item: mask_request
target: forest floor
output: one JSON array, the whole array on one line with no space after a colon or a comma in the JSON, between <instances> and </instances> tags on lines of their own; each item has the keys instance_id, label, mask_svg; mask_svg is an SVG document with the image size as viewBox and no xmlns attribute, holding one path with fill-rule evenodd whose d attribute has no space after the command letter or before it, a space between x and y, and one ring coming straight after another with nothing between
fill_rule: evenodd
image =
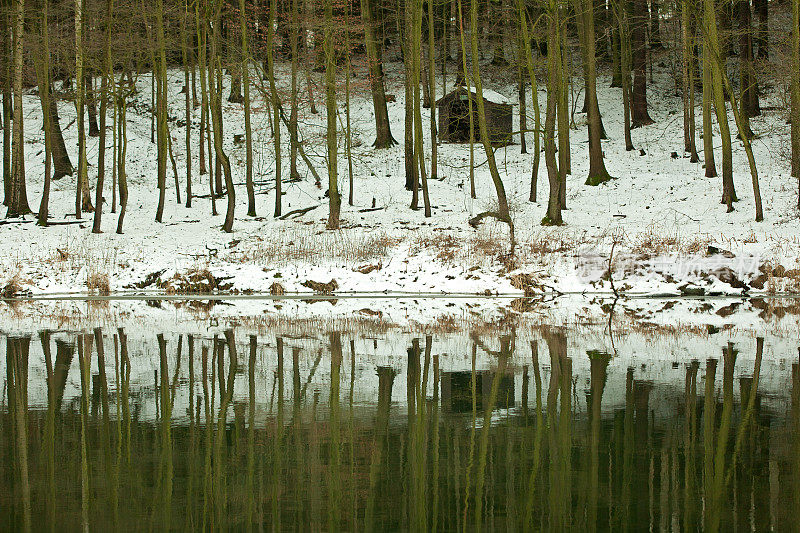
<instances>
[{"instance_id":1,"label":"forest floor","mask_svg":"<svg viewBox=\"0 0 800 533\"><path fill-rule=\"evenodd\" d=\"M682 105L666 63L656 58L654 79L648 89L649 111L656 123L632 131L635 152L624 150L621 91L610 87L608 72L598 79L598 98L608 139L603 144L606 166L615 179L596 187L584 185L588 168L585 115L579 113L583 95L574 87L575 126L570 133L572 173L568 178L564 227L541 227L549 190L543 160L538 179L538 203L528 202L533 155L531 135L527 135L528 154L521 154L519 141L495 151L516 225L517 250L510 258L507 227L490 221L474 230L468 218L495 205L495 195L481 146L475 145L477 199L470 199L469 144L439 144L438 179L429 183L433 217L409 209L410 193L405 190L403 146L375 150L371 97L364 89L365 71L357 67L352 105L354 206L347 205L348 166L341 134L339 176L343 199L341 231L326 231L327 185L317 186L302 159L298 164L302 179L284 183L283 213L313 207L303 215L274 219L274 155L266 107L260 90L253 90L254 167L258 217L246 217L244 143L234 142L244 132L243 105L224 102L225 148L231 159L236 187L236 220L231 235L221 231L227 199L217 199L218 216L211 216L208 176L197 173L199 112L193 113L193 189L196 194L191 209L177 203L171 168L163 223L156 223L156 145L151 143L150 76L142 73L137 79L138 92L129 108L127 165L130 194L123 236L115 233L116 215L111 213L111 171L107 169L102 234L91 234L91 214L84 213L84 223L38 227L32 217L4 220L0 226L0 289L11 282L20 292L34 295L97 292L149 292L298 293L510 294L573 293L648 295L738 295L744 293L796 293L800 287L800 222L797 205L798 183L789 173L785 96L777 85L763 92L764 113L751 121L764 207L764 222L755 223L751 181L742 142L734 142L734 177L739 200L730 214L721 203L721 178L705 178L703 163L691 163L683 150ZM43 184L43 138L39 98L32 92L24 98L27 188L32 209L37 210ZM185 196L184 94L182 70L170 70L170 127L183 200ZM302 145L325 182L323 93L314 89L320 114L301 113ZM54 181L49 208L53 221L74 221L75 176ZM389 106L393 136L402 143L404 108L400 64L387 64L387 92L397 97ZM77 163L75 111L71 101L59 102L62 127L73 164ZM516 101L515 82L487 69L484 85ZM88 138L89 180L95 182L98 139ZM288 133L282 131L283 177L289 176ZM702 120L697 107L698 145L702 155ZM281 65L281 87L288 86L288 66ZM720 169L719 136L714 132L716 159ZM106 162L111 158L110 115ZM518 129L519 105L514 105L514 129ZM543 88L537 95L543 109L546 95ZM339 108L344 123L344 91ZM533 124L529 94L528 125Z\"/></svg>"}]
</instances>

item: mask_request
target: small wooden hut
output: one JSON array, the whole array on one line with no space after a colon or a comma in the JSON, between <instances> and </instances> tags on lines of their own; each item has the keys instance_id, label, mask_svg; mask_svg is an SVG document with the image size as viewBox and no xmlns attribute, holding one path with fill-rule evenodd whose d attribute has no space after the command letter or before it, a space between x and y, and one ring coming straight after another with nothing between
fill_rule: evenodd
<instances>
[{"instance_id":1,"label":"small wooden hut","mask_svg":"<svg viewBox=\"0 0 800 533\"><path fill-rule=\"evenodd\" d=\"M473 117L475 141L480 142L477 107L477 101L474 87L469 91L463 86L459 86L436 102L438 114L439 137L443 142L458 143L469 142L470 125L469 108L469 102L472 98ZM514 104L506 97L492 90L482 89L488 134L492 145L505 145L512 143L512 108Z\"/></svg>"}]
</instances>

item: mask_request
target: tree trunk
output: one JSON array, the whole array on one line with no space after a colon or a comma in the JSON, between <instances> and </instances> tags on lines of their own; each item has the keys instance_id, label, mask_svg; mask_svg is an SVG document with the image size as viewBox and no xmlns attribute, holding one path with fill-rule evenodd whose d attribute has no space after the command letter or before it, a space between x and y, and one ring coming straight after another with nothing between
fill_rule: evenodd
<instances>
[{"instance_id":1,"label":"tree trunk","mask_svg":"<svg viewBox=\"0 0 800 533\"><path fill-rule=\"evenodd\" d=\"M10 9L0 11L0 32L2 32L2 55L0 59L0 65L3 88L3 171L4 195L3 205L7 206L11 203L12 165L12 123L11 118L13 105L12 99L11 61L12 53L11 31L9 25Z\"/></svg>"},{"instance_id":2,"label":"tree trunk","mask_svg":"<svg viewBox=\"0 0 800 533\"><path fill-rule=\"evenodd\" d=\"M584 59L586 66L586 99L590 102L587 109L588 121L589 161L589 173L586 184L596 186L612 178L605 168L601 140L603 136L603 129L597 100L596 85L596 65L594 19L594 11L593 0L582 0L585 35L583 39L585 47Z\"/></svg>"},{"instance_id":3,"label":"tree trunk","mask_svg":"<svg viewBox=\"0 0 800 533\"><path fill-rule=\"evenodd\" d=\"M549 0L547 6L548 42L548 66L547 97L544 136L545 163L548 175L549 189L548 205L546 215L542 221L542 225L563 225L562 215L561 192L562 181L556 154L556 147L554 139L557 107L561 99L561 84L562 74L558 6L556 0Z\"/></svg>"},{"instance_id":4,"label":"tree trunk","mask_svg":"<svg viewBox=\"0 0 800 533\"><path fill-rule=\"evenodd\" d=\"M412 88L414 112L414 147L415 155L418 161L422 192L425 217L431 217L431 207L429 198L427 174L425 166L424 144L423 135L422 104L420 92L420 85L428 85L422 79L422 25L423 11L422 0L413 0L412 13L412 25L406 29L411 32L411 56Z\"/></svg>"},{"instance_id":5,"label":"tree trunk","mask_svg":"<svg viewBox=\"0 0 800 533\"><path fill-rule=\"evenodd\" d=\"M631 36L632 43L632 67L634 76L632 98L632 127L636 128L654 123L653 119L649 116L648 111L646 92L647 84L646 74L647 52L645 41L645 34L648 21L647 0L632 0L633 12Z\"/></svg>"},{"instance_id":6,"label":"tree trunk","mask_svg":"<svg viewBox=\"0 0 800 533\"><path fill-rule=\"evenodd\" d=\"M791 175L795 177L798 181L798 207L800 207L800 6L796 0L792 4L791 45L791 111L790 120L791 128L790 132L791 156Z\"/></svg>"},{"instance_id":7,"label":"tree trunk","mask_svg":"<svg viewBox=\"0 0 800 533\"><path fill-rule=\"evenodd\" d=\"M649 39L650 48L662 48L663 46L660 30L659 1L657 0L650 0Z\"/></svg>"},{"instance_id":8,"label":"tree trunk","mask_svg":"<svg viewBox=\"0 0 800 533\"><path fill-rule=\"evenodd\" d=\"M181 18L180 30L182 59L184 64L184 81L185 129L185 148L186 170L186 208L192 208L192 160L191 139L192 117L193 104L192 100L193 96L190 87L190 57L188 41L189 9L189 0L184 0L184 12ZM192 66L192 76L194 70Z\"/></svg>"},{"instance_id":9,"label":"tree trunk","mask_svg":"<svg viewBox=\"0 0 800 533\"><path fill-rule=\"evenodd\" d=\"M113 18L114 0L108 0L105 24L105 38L103 54L100 102L98 164L98 174L96 188L95 210L92 233L102 233L101 226L105 172L106 121L108 100L109 82L113 83L113 67L111 61L111 43Z\"/></svg>"},{"instance_id":10,"label":"tree trunk","mask_svg":"<svg viewBox=\"0 0 800 533\"><path fill-rule=\"evenodd\" d=\"M702 82L702 106L703 128L703 145L704 155L705 177L716 177L717 175L713 145L712 102L713 98L712 93L712 69L710 65L711 58L706 45L704 41L702 57L703 57Z\"/></svg>"},{"instance_id":11,"label":"tree trunk","mask_svg":"<svg viewBox=\"0 0 800 533\"><path fill-rule=\"evenodd\" d=\"M37 225L46 226L49 214L49 199L51 182L52 154L52 133L53 129L51 125L52 115L50 109L54 104L51 94L50 65L49 24L49 0L43 0L40 29L42 45L41 54L37 54L34 60L36 67L37 77L43 120L45 155L45 169L43 179L43 191L38 213Z\"/></svg>"},{"instance_id":12,"label":"tree trunk","mask_svg":"<svg viewBox=\"0 0 800 533\"><path fill-rule=\"evenodd\" d=\"M94 73L92 69L88 68L84 77L85 93L86 105L88 114L89 128L89 137L99 137L99 130L97 112L95 93L93 86L94 84Z\"/></svg>"},{"instance_id":13,"label":"tree trunk","mask_svg":"<svg viewBox=\"0 0 800 533\"><path fill-rule=\"evenodd\" d=\"M490 173L496 192L498 204L497 212L482 213L470 220L470 224L474 226L484 217L489 216L507 224L509 228L510 244L510 254L514 253L516 243L513 222L511 218L505 190L497 165L488 132L483 94L482 83L479 67L478 32L477 4L479 0L471 0L471 12L470 16L472 65L472 75L475 87L474 95L477 102L478 125L481 141L483 145Z\"/></svg>"},{"instance_id":14,"label":"tree trunk","mask_svg":"<svg viewBox=\"0 0 800 533\"><path fill-rule=\"evenodd\" d=\"M717 23L714 5L714 0L704 0L704 11L705 45L709 53L703 57L708 60L708 64L704 63L704 69L711 66L711 91L713 95L715 112L719 128L722 145L722 182L723 186L722 203L727 205L728 212L733 210L732 202L737 201L733 179L731 135L728 122L723 83L723 75L724 57L717 32Z\"/></svg>"},{"instance_id":15,"label":"tree trunk","mask_svg":"<svg viewBox=\"0 0 800 533\"><path fill-rule=\"evenodd\" d=\"M270 4L267 46L267 57L268 69L267 76L269 77L270 97L273 115L273 123L272 127L275 165L275 196L274 217L280 217L282 210L282 183L281 168L282 164L281 149L281 137L280 116L281 110L280 101L275 78L274 57L274 30L277 19L277 4L278 0L270 0Z\"/></svg>"},{"instance_id":16,"label":"tree trunk","mask_svg":"<svg viewBox=\"0 0 800 533\"><path fill-rule=\"evenodd\" d=\"M753 6L756 12L758 21L756 33L757 57L760 60L769 60L769 40L768 17L768 0L753 0Z\"/></svg>"},{"instance_id":17,"label":"tree trunk","mask_svg":"<svg viewBox=\"0 0 800 533\"><path fill-rule=\"evenodd\" d=\"M433 2L429 0L428 5L428 75L429 95L431 99L430 114L431 167L430 180L437 180L438 176L438 150L436 116L436 104L437 94L436 90L435 55L434 15Z\"/></svg>"},{"instance_id":18,"label":"tree trunk","mask_svg":"<svg viewBox=\"0 0 800 533\"><path fill-rule=\"evenodd\" d=\"M80 219L82 210L92 211L90 200L88 182L88 164L86 150L84 109L84 101L85 83L81 80L85 79L84 69L83 46L83 0L75 0L75 30L76 62L76 92L75 97L78 144L78 175L76 191L76 219Z\"/></svg>"},{"instance_id":19,"label":"tree trunk","mask_svg":"<svg viewBox=\"0 0 800 533\"><path fill-rule=\"evenodd\" d=\"M684 132L684 151L690 153L690 160L693 164L699 161L696 147L695 118L694 102L695 86L694 74L695 70L694 45L694 20L696 15L693 9L692 0L682 0L681 7L682 67L682 93Z\"/></svg>"},{"instance_id":20,"label":"tree trunk","mask_svg":"<svg viewBox=\"0 0 800 533\"><path fill-rule=\"evenodd\" d=\"M524 58L528 72L532 95L532 103L534 110L534 129L533 133L534 143L534 155L531 174L531 181L529 197L529 201L533 202L537 202L537 190L538 174L540 162L540 151L541 123L540 110L538 100L538 87L530 44L531 40L530 33L528 27L527 15L524 0L517 0L519 23L521 28L522 44L524 52ZM524 107L524 83L522 83L523 89L521 93L521 116L525 114Z\"/></svg>"},{"instance_id":21,"label":"tree trunk","mask_svg":"<svg viewBox=\"0 0 800 533\"><path fill-rule=\"evenodd\" d=\"M403 20L403 33L401 37L405 77L405 87L404 149L404 156L406 184L406 189L412 191L411 209L418 209L419 172L418 161L415 151L414 130L413 83L413 77L411 57L411 30L412 24L411 17L411 3L417 0L410 0L404 5Z\"/></svg>"},{"instance_id":22,"label":"tree trunk","mask_svg":"<svg viewBox=\"0 0 800 533\"><path fill-rule=\"evenodd\" d=\"M232 233L235 211L235 190L233 182L230 161L223 148L223 122L221 101L223 96L221 55L219 50L222 3L216 7L211 44L211 57L212 69L209 73L209 85L211 97L211 117L213 125L214 148L217 164L220 169L219 175L224 174L227 199L226 215L222 228L225 233Z\"/></svg>"},{"instance_id":23,"label":"tree trunk","mask_svg":"<svg viewBox=\"0 0 800 533\"><path fill-rule=\"evenodd\" d=\"M157 73L156 90L156 121L157 161L158 204L155 218L156 222L162 222L165 203L167 163L168 152L167 111L168 86L164 19L164 9L163 0L158 0L155 11L156 25L156 52L153 56L154 69Z\"/></svg>"},{"instance_id":24,"label":"tree trunk","mask_svg":"<svg viewBox=\"0 0 800 533\"><path fill-rule=\"evenodd\" d=\"M300 176L297 167L298 145L298 117L299 113L298 96L298 88L299 44L299 4L298 0L291 0L291 29L290 33L291 45L291 81L290 104L290 115L288 127L290 139L290 180L299 180Z\"/></svg>"},{"instance_id":25,"label":"tree trunk","mask_svg":"<svg viewBox=\"0 0 800 533\"><path fill-rule=\"evenodd\" d=\"M341 200L338 187L338 160L336 112L337 108L336 93L336 77L335 50L333 20L333 0L324 0L324 39L326 107L328 174L329 214L326 229L339 229L340 223L340 212Z\"/></svg>"},{"instance_id":26,"label":"tree trunk","mask_svg":"<svg viewBox=\"0 0 800 533\"><path fill-rule=\"evenodd\" d=\"M117 107L117 134L119 142L117 161L118 168L117 172L119 193L119 212L116 233L123 234L123 225L126 212L128 194L126 168L127 138L127 130L126 113L127 109L126 100L127 94L117 94L115 104ZM117 87L121 91L121 83Z\"/></svg>"},{"instance_id":27,"label":"tree trunk","mask_svg":"<svg viewBox=\"0 0 800 533\"><path fill-rule=\"evenodd\" d=\"M614 0L614 8L617 21L620 51L620 56L621 82L623 97L623 128L626 151L630 151L634 150L631 134L631 55L632 57L629 35L629 17L627 1L623 0Z\"/></svg>"},{"instance_id":28,"label":"tree trunk","mask_svg":"<svg viewBox=\"0 0 800 533\"><path fill-rule=\"evenodd\" d=\"M741 112L746 124L747 135L752 136L748 118L761 115L758 93L759 93L753 54L753 30L751 22L750 0L737 0L736 7L738 11L740 38L740 62Z\"/></svg>"},{"instance_id":29,"label":"tree trunk","mask_svg":"<svg viewBox=\"0 0 800 533\"><path fill-rule=\"evenodd\" d=\"M60 124L60 119L57 106L57 102L51 96L51 105L49 106L51 135L51 144L53 168L53 174L52 178L56 180L68 175L72 175L74 171L64 140Z\"/></svg>"}]
</instances>

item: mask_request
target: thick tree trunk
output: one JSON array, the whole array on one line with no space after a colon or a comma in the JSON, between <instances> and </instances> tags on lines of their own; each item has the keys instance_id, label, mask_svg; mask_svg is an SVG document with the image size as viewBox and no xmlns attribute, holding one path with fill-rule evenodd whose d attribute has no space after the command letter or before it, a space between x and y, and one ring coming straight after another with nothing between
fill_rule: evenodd
<instances>
[{"instance_id":1,"label":"thick tree trunk","mask_svg":"<svg viewBox=\"0 0 800 533\"><path fill-rule=\"evenodd\" d=\"M663 46L660 29L659 0L650 0L649 39L650 48L662 48Z\"/></svg>"},{"instance_id":2,"label":"thick tree trunk","mask_svg":"<svg viewBox=\"0 0 800 533\"><path fill-rule=\"evenodd\" d=\"M800 4L796 1L792 1L791 62L791 116L790 120L791 126L790 138L791 150L791 175L797 179L798 183L798 189L797 204L800 209Z\"/></svg>"},{"instance_id":3,"label":"thick tree trunk","mask_svg":"<svg viewBox=\"0 0 800 533\"><path fill-rule=\"evenodd\" d=\"M7 216L21 216L31 212L28 202L26 189L24 145L23 86L23 65L24 23L25 11L24 0L14 0L14 29L13 52L14 75L13 90L14 95L13 102L13 146L11 192L11 199L8 207Z\"/></svg>"},{"instance_id":4,"label":"thick tree trunk","mask_svg":"<svg viewBox=\"0 0 800 533\"><path fill-rule=\"evenodd\" d=\"M89 128L89 137L99 137L99 132L98 119L95 92L93 87L94 83L94 73L92 69L88 69L84 78L85 86L86 105L88 114Z\"/></svg>"},{"instance_id":5,"label":"thick tree trunk","mask_svg":"<svg viewBox=\"0 0 800 533\"><path fill-rule=\"evenodd\" d=\"M707 47L704 42L703 49L702 92L703 142L705 177L716 177L718 174L716 168L713 144L712 105L713 100L712 89L712 69L710 65L711 58Z\"/></svg>"},{"instance_id":6,"label":"thick tree trunk","mask_svg":"<svg viewBox=\"0 0 800 533\"><path fill-rule=\"evenodd\" d=\"M757 58L760 60L767 60L769 57L769 40L768 17L768 0L753 0L753 6L756 12L757 18L757 26L755 42L757 46Z\"/></svg>"},{"instance_id":7,"label":"thick tree trunk","mask_svg":"<svg viewBox=\"0 0 800 533\"><path fill-rule=\"evenodd\" d=\"M596 68L595 47L594 14L593 0L582 0L585 36L583 40L585 48L584 60L586 64L586 98L589 102L587 111L588 117L589 163L589 174L586 181L586 185L598 185L612 178L605 168L601 140L604 135L597 99L596 86Z\"/></svg>"},{"instance_id":8,"label":"thick tree trunk","mask_svg":"<svg viewBox=\"0 0 800 533\"><path fill-rule=\"evenodd\" d=\"M56 180L68 175L72 175L74 171L64 140L60 124L60 119L57 106L57 102L51 98L51 105L49 106L51 135L51 144L53 167L53 174L52 178Z\"/></svg>"},{"instance_id":9,"label":"thick tree trunk","mask_svg":"<svg viewBox=\"0 0 800 533\"><path fill-rule=\"evenodd\" d=\"M2 32L2 54L0 58L0 74L3 86L2 91L3 101L2 105L3 111L3 172L4 194L3 205L8 206L11 201L12 167L12 123L11 118L13 105L12 98L11 61L12 53L11 32L9 25L10 10L1 10L0 15L0 32Z\"/></svg>"},{"instance_id":10,"label":"thick tree trunk","mask_svg":"<svg viewBox=\"0 0 800 533\"><path fill-rule=\"evenodd\" d=\"M646 75L647 53L645 41L645 35L648 22L647 0L632 0L633 11L631 35L632 57L632 67L634 76L632 98L632 127L636 128L654 123L653 119L649 116L646 96L647 82Z\"/></svg>"},{"instance_id":11,"label":"thick tree trunk","mask_svg":"<svg viewBox=\"0 0 800 533\"><path fill-rule=\"evenodd\" d=\"M761 115L758 95L759 91L755 68L753 53L753 30L751 22L751 9L749 0L737 0L736 7L738 12L740 39L740 62L741 112L747 124L746 131L752 136L747 118Z\"/></svg>"}]
</instances>

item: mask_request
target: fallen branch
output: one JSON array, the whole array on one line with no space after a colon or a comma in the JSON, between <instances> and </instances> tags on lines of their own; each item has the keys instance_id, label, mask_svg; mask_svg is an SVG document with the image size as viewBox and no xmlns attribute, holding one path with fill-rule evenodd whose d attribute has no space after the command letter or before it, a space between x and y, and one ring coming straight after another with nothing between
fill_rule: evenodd
<instances>
[{"instance_id":1,"label":"fallen branch","mask_svg":"<svg viewBox=\"0 0 800 533\"><path fill-rule=\"evenodd\" d=\"M285 220L294 215L295 219L317 208L323 204L319 204L304 208L292 210L279 217L279 220Z\"/></svg>"}]
</instances>

